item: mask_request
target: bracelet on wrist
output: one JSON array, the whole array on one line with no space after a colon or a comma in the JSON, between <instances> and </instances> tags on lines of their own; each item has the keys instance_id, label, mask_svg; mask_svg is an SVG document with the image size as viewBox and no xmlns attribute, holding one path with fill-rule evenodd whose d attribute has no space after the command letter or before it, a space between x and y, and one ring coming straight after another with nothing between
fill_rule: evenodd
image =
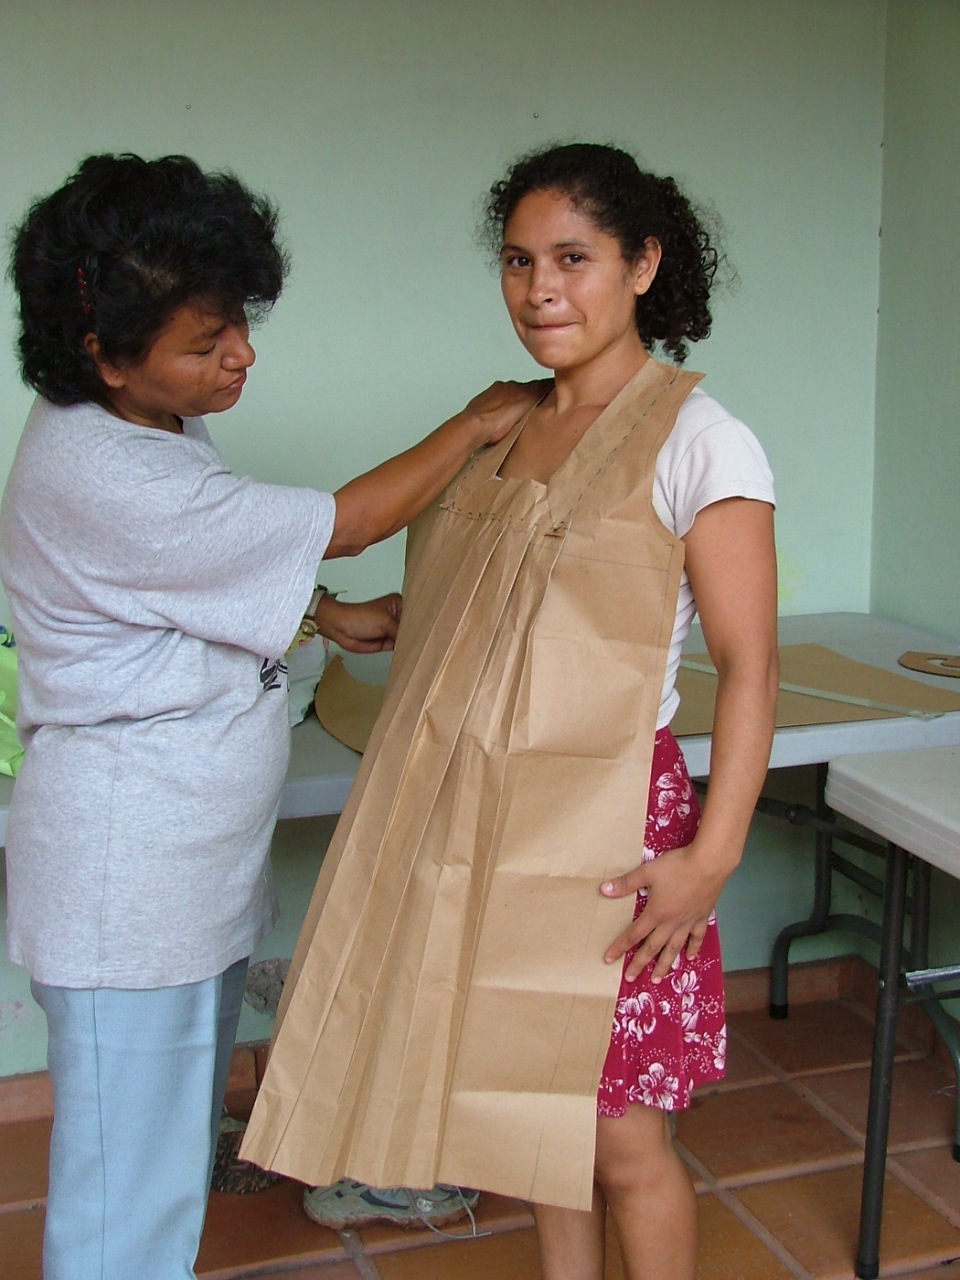
<instances>
[{"instance_id":1,"label":"bracelet on wrist","mask_svg":"<svg viewBox=\"0 0 960 1280\"><path fill-rule=\"evenodd\" d=\"M333 594L323 585L317 584L299 628L299 634L311 640L317 633L318 629L315 614L320 602L324 597Z\"/></svg>"}]
</instances>

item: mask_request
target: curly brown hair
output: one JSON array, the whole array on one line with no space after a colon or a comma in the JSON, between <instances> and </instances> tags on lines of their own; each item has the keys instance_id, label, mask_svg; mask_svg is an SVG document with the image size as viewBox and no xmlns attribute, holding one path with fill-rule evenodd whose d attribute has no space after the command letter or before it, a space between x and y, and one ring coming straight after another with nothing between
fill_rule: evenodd
<instances>
[{"instance_id":1,"label":"curly brown hair","mask_svg":"<svg viewBox=\"0 0 960 1280\"><path fill-rule=\"evenodd\" d=\"M711 327L710 295L721 260L713 217L692 204L673 178L642 171L631 154L611 145L579 142L551 145L518 158L504 177L491 186L483 214L482 238L493 252L499 254L507 223L521 200L535 191L555 191L567 197L578 209L584 210L600 229L616 238L626 262L635 263L651 237L661 245L662 258L652 287L635 302L638 334L647 350L659 343L680 364L686 359L689 343L707 338Z\"/></svg>"}]
</instances>

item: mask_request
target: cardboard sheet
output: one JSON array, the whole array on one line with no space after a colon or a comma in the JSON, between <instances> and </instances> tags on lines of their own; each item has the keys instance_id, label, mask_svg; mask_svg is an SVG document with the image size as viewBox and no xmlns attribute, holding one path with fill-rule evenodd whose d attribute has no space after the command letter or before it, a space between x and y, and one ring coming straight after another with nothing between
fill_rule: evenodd
<instances>
[{"instance_id":1,"label":"cardboard sheet","mask_svg":"<svg viewBox=\"0 0 960 1280\"><path fill-rule=\"evenodd\" d=\"M781 647L781 688L777 708L777 727L840 723L891 718L915 713L936 715L960 710L960 694L950 690L935 688L917 681L843 656L821 645L804 644ZM682 700L671 728L677 737L711 733L717 684L717 676L680 667L677 684ZM683 660L711 667L708 654L685 655ZM815 691L862 700L858 703L833 700L827 696L816 696ZM798 693L783 689L783 685L799 686L812 692Z\"/></svg>"},{"instance_id":2,"label":"cardboard sheet","mask_svg":"<svg viewBox=\"0 0 960 1280\"><path fill-rule=\"evenodd\" d=\"M340 742L360 753L364 751L383 703L386 691L384 687L363 682L350 674L340 656L336 655L329 660L316 690L314 704L317 716L324 729Z\"/></svg>"},{"instance_id":3,"label":"cardboard sheet","mask_svg":"<svg viewBox=\"0 0 960 1280\"><path fill-rule=\"evenodd\" d=\"M937 675L955 678L960 678L960 656L948 654L912 651L908 651L899 656L898 663L905 668L926 674Z\"/></svg>"}]
</instances>

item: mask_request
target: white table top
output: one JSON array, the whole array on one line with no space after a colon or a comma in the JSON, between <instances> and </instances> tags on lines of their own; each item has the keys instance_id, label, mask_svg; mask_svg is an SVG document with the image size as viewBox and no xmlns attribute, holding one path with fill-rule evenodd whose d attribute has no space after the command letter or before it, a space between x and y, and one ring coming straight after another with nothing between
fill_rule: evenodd
<instances>
[{"instance_id":1,"label":"white table top","mask_svg":"<svg viewBox=\"0 0 960 1280\"><path fill-rule=\"evenodd\" d=\"M774 741L771 768L831 761L839 755L941 746L960 746L960 711L929 720L908 717L778 729ZM897 623L854 612L792 616L780 620L781 644L819 643L855 660L866 662L938 687L954 687L942 677L920 675L897 667L897 657L906 650L956 651L956 642ZM281 801L281 819L339 813L344 805L359 763L358 755L329 736L312 717L293 730L291 763ZM701 735L680 740L691 775L704 777L709 771L710 735ZM385 679L384 655L347 656L347 666L358 676L374 683ZM0 844L4 840L12 781L0 775ZM685 648L690 652L703 651L703 640L695 627Z\"/></svg>"},{"instance_id":2,"label":"white table top","mask_svg":"<svg viewBox=\"0 0 960 1280\"><path fill-rule=\"evenodd\" d=\"M842 723L781 728L776 731L770 761L772 768L827 762L841 755L940 746L960 746L960 711L927 720L914 717L895 717ZM940 676L927 676L898 667L897 658L908 650L935 652L957 652L958 643L902 624L859 613L827 613L780 618L779 639L781 645L817 643L842 655L942 689L960 691L960 682ZM689 771L693 777L705 777L709 771L709 734L680 739ZM696 627L685 647L691 653L704 648Z\"/></svg>"},{"instance_id":3,"label":"white table top","mask_svg":"<svg viewBox=\"0 0 960 1280\"><path fill-rule=\"evenodd\" d=\"M832 808L953 876L960 877L960 747L940 747L916 751L898 751L838 757L830 763L826 792L827 802Z\"/></svg>"}]
</instances>

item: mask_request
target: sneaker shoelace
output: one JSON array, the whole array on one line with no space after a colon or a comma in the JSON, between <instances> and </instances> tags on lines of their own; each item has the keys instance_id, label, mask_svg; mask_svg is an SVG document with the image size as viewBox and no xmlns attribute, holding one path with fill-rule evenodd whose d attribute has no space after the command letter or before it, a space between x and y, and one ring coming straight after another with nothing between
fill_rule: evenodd
<instances>
[{"instance_id":1,"label":"sneaker shoelace","mask_svg":"<svg viewBox=\"0 0 960 1280\"><path fill-rule=\"evenodd\" d=\"M434 1233L449 1239L476 1239L492 1235L492 1231L479 1231L474 1212L464 1196L461 1187L456 1187L457 1196L470 1221L471 1227L470 1231L456 1232L442 1229L429 1221L413 1192L408 1188L403 1188L404 1193L408 1200L411 1208L424 1226Z\"/></svg>"}]
</instances>

